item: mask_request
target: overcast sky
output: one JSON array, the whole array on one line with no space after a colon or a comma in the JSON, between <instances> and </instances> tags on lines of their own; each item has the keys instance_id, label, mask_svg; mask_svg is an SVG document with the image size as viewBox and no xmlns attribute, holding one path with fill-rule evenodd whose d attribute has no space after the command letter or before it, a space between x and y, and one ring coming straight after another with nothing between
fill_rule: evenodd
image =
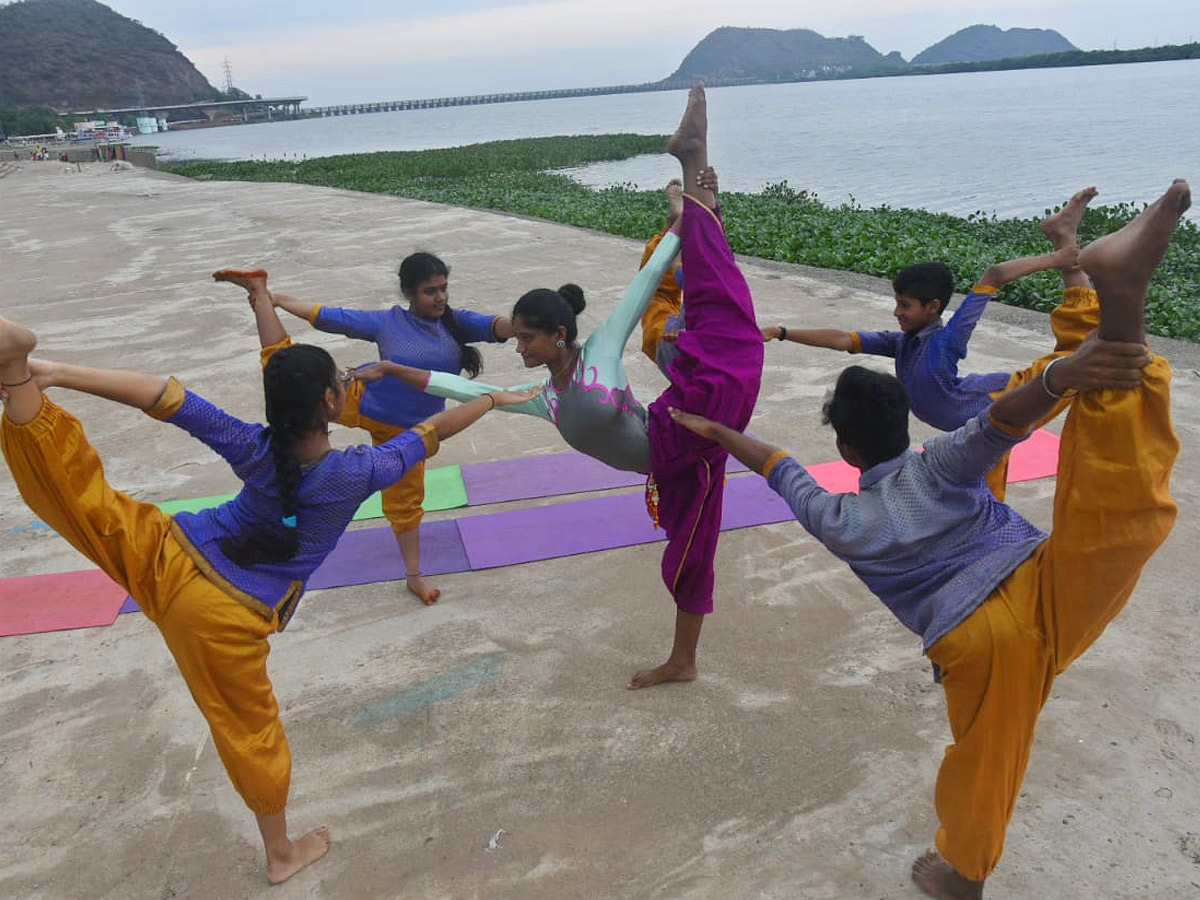
<instances>
[{"instance_id":1,"label":"overcast sky","mask_svg":"<svg viewBox=\"0 0 1200 900\"><path fill-rule=\"evenodd\" d=\"M722 25L810 29L829 37L860 35L881 54L897 49L906 60L957 30L973 24L1055 29L1080 49L1134 48L1200 40L1200 2L1193 0L1065 0L1052 4L1030 0L858 0L836 4L811 0L542 0L290 0L286 4L260 0L182 0L113 0L105 5L160 32L179 47L216 88L224 87L223 60L229 60L235 85L255 95L307 95L310 105L656 81L672 73L689 50L710 31Z\"/></svg>"}]
</instances>

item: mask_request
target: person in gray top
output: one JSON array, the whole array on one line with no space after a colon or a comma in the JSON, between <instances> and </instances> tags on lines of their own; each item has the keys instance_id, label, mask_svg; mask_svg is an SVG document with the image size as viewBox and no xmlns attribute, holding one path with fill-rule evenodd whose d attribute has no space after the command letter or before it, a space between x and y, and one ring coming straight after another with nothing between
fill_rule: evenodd
<instances>
[{"instance_id":1,"label":"person in gray top","mask_svg":"<svg viewBox=\"0 0 1200 900\"><path fill-rule=\"evenodd\" d=\"M904 624L919 635L944 688L954 744L946 749L936 785L937 845L912 863L912 878L925 893L944 900L982 899L984 881L997 864L1032 746L1037 719L1056 677L1090 646L1129 599L1143 567L1171 530L1177 513L1168 482L1179 447L1170 419L1168 362L1147 350L1143 326L1144 293L1191 198L1187 183L1177 180L1165 194L1124 228L1085 247L1078 262L1094 281L1100 302L1100 327L1078 349L1045 367L1040 378L1006 393L958 430L928 442L922 454L909 449L907 394L896 378L855 366L843 371L823 413L844 459L861 471L859 493L833 494L821 488L802 465L783 451L699 416L672 410L675 421L727 448L786 499L799 522L852 569ZM1071 398L1061 442L1052 532L1045 535L990 493L983 476L1056 402Z\"/></svg>"}]
</instances>

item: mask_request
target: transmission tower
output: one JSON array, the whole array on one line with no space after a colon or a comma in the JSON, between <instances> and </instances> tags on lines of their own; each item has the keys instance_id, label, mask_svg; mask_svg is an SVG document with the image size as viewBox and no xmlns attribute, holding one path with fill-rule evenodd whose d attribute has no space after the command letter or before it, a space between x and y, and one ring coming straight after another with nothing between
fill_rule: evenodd
<instances>
[{"instance_id":1,"label":"transmission tower","mask_svg":"<svg viewBox=\"0 0 1200 900\"><path fill-rule=\"evenodd\" d=\"M230 62L226 56L223 62L223 67L225 90L228 95L234 88L232 76L232 67Z\"/></svg>"}]
</instances>

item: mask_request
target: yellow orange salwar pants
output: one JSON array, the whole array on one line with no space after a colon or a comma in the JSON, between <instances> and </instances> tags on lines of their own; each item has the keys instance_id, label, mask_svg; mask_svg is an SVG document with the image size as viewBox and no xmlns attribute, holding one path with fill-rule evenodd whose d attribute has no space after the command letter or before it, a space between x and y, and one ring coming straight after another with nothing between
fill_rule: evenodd
<instances>
[{"instance_id":1,"label":"yellow orange salwar pants","mask_svg":"<svg viewBox=\"0 0 1200 900\"><path fill-rule=\"evenodd\" d=\"M671 316L680 314L683 306L683 292L675 277L675 268L665 273L658 286L655 295L650 301L641 319L642 343L642 352L652 361L657 363L657 353L658 347L663 338L668 320ZM644 267L669 229L664 228L647 242L639 268Z\"/></svg>"},{"instance_id":2,"label":"yellow orange salwar pants","mask_svg":"<svg viewBox=\"0 0 1200 900\"><path fill-rule=\"evenodd\" d=\"M403 532L418 528L424 515L423 505L425 490L424 474L425 464L424 460L411 466L400 480L381 490L382 511L397 538ZM360 413L360 405L365 387L363 382L354 379L347 388L343 412L335 421L340 424L365 430L370 434L374 446L378 446L409 429L384 423ZM282 341L261 349L261 361L264 366L272 354L280 348L292 345L289 337Z\"/></svg>"},{"instance_id":3,"label":"yellow orange salwar pants","mask_svg":"<svg viewBox=\"0 0 1200 900\"><path fill-rule=\"evenodd\" d=\"M932 646L927 654L940 668L954 744L947 748L936 784L935 802L940 824L936 839L939 852L963 877L982 881L997 865L1033 743L1037 719L1056 676L1089 647L1126 603L1147 561L1166 537L1176 518L1176 506L1169 494L1169 476L1180 446L1170 420L1169 395L1170 367L1164 359L1155 356L1139 389L1090 392L1071 399L1062 437L1051 534L1032 556L1014 571L972 615Z\"/></svg>"},{"instance_id":4,"label":"yellow orange salwar pants","mask_svg":"<svg viewBox=\"0 0 1200 900\"><path fill-rule=\"evenodd\" d=\"M266 815L283 811L288 799L292 759L266 666L270 635L277 625L218 587L185 548L171 518L155 506L136 501L108 485L99 456L90 445L78 420L45 397L39 414L30 422L17 426L5 416L0 424L0 444L20 493L31 510L130 593L146 616L158 627L196 703L209 726L216 749L234 785L253 813ZM157 406L146 412L159 419L167 418L178 409L184 394L174 381Z\"/></svg>"},{"instance_id":5,"label":"yellow orange salwar pants","mask_svg":"<svg viewBox=\"0 0 1200 900\"><path fill-rule=\"evenodd\" d=\"M1064 291L1062 301L1051 314L1050 319L1056 342L1054 351L1036 360L1029 366L1012 374L1004 389L993 394L992 399L1040 377L1042 372L1054 359L1074 352L1088 335L1099 326L1100 309L1098 296L1092 288L1072 287ZM1003 500L1006 492L1010 454L1006 454L987 476L987 485L997 500ZM1038 429L1059 415L1067 408L1069 400L1064 398L1032 426ZM980 285L972 290L981 290Z\"/></svg>"}]
</instances>

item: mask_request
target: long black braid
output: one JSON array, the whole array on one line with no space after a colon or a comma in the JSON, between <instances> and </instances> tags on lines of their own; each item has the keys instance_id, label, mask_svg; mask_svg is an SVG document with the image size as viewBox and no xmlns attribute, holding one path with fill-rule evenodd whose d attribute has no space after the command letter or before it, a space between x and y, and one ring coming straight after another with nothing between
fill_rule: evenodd
<instances>
[{"instance_id":1,"label":"long black braid","mask_svg":"<svg viewBox=\"0 0 1200 900\"><path fill-rule=\"evenodd\" d=\"M303 434L326 424L323 403L326 389L336 390L337 369L333 359L324 349L310 345L295 345L281 349L272 355L263 372L267 430L276 466L276 476L281 506L278 523L254 533L223 539L220 549L235 563L244 567L266 562L284 562L294 557L299 544L297 515L302 469L294 448L296 440Z\"/></svg>"},{"instance_id":2,"label":"long black braid","mask_svg":"<svg viewBox=\"0 0 1200 900\"><path fill-rule=\"evenodd\" d=\"M401 290L406 296L415 294L421 284L437 276L449 277L449 268L438 256L425 252L416 252L403 259L398 272ZM439 320L460 347L460 369L466 372L470 378L475 378L482 370L483 366L480 351L468 343L464 332L459 324L454 309L448 305Z\"/></svg>"}]
</instances>

